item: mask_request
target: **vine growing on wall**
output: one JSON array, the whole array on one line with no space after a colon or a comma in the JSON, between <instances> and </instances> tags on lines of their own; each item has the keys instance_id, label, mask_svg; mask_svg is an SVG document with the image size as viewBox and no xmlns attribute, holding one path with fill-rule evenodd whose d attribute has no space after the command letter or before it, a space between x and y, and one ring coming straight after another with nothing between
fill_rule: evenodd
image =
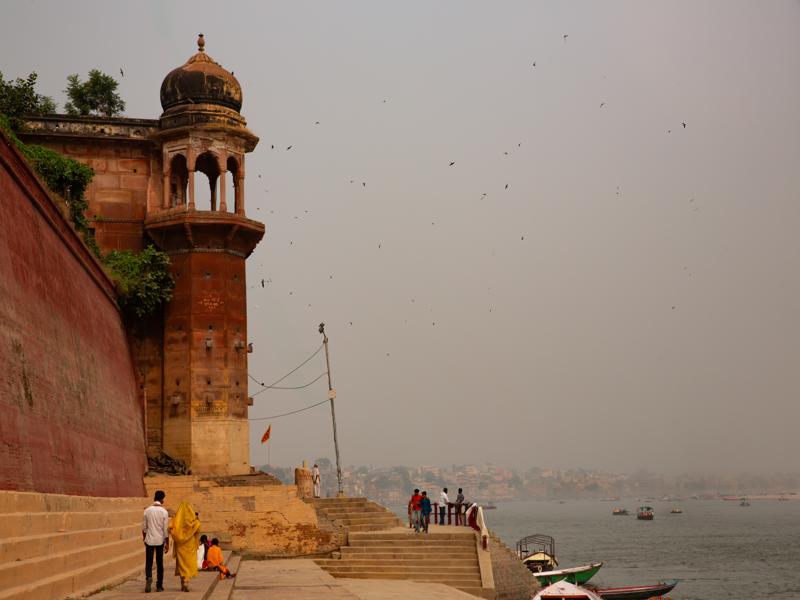
<instances>
[{"instance_id":1,"label":"vine growing on wall","mask_svg":"<svg viewBox=\"0 0 800 600\"><path fill-rule=\"evenodd\" d=\"M128 318L140 319L156 312L163 304L171 299L175 283L169 270L170 260L167 254L151 245L138 254L128 250L110 252L103 259L110 270L117 287L119 305Z\"/></svg>"}]
</instances>

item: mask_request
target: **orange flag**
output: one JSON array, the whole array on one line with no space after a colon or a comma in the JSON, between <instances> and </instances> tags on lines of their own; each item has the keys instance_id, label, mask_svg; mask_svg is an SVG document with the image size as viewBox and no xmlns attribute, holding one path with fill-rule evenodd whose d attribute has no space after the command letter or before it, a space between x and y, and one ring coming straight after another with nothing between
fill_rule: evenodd
<instances>
[{"instance_id":1,"label":"orange flag","mask_svg":"<svg viewBox=\"0 0 800 600\"><path fill-rule=\"evenodd\" d=\"M262 444L268 441L270 437L271 433L271 423L267 428L261 439Z\"/></svg>"}]
</instances>

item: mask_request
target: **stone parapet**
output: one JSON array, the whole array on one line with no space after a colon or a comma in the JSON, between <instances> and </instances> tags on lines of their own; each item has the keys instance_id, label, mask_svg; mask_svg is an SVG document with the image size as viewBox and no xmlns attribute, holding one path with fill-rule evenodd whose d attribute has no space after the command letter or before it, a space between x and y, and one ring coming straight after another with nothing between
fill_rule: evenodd
<instances>
[{"instance_id":1,"label":"stone parapet","mask_svg":"<svg viewBox=\"0 0 800 600\"><path fill-rule=\"evenodd\" d=\"M175 476L160 475L144 477L144 481L148 494L152 495L158 488L166 492L166 507L175 509L183 499L188 501L199 514L203 533L217 537L225 544L234 550L257 556L293 556L314 555L332 550L338 547L332 532L320 530L315 508L299 499L296 486L276 485L248 485L240 483L231 486L221 485L216 481L195 476Z\"/></svg>"}]
</instances>

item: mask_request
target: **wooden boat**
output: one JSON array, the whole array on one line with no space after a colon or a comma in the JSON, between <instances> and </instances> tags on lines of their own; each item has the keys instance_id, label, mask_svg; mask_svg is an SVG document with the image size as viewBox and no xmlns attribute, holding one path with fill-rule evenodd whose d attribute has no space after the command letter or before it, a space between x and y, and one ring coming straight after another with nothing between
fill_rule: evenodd
<instances>
[{"instance_id":1,"label":"wooden boat","mask_svg":"<svg viewBox=\"0 0 800 600\"><path fill-rule=\"evenodd\" d=\"M617 516L625 516L629 515L629 511L625 508L621 508L617 507L612 510L612 515Z\"/></svg>"},{"instance_id":2,"label":"wooden boat","mask_svg":"<svg viewBox=\"0 0 800 600\"><path fill-rule=\"evenodd\" d=\"M673 507L670 511L670 514L681 514L683 513L682 509L677 507Z\"/></svg>"},{"instance_id":3,"label":"wooden boat","mask_svg":"<svg viewBox=\"0 0 800 600\"><path fill-rule=\"evenodd\" d=\"M534 534L525 537L517 542L517 554L521 558L523 563L532 573L536 573L544 571L552 571L558 567L558 561L555 554L555 542L553 537L540 534Z\"/></svg>"},{"instance_id":4,"label":"wooden boat","mask_svg":"<svg viewBox=\"0 0 800 600\"><path fill-rule=\"evenodd\" d=\"M539 591L531 600L602 600L602 598L595 592L565 581L561 581L550 585Z\"/></svg>"},{"instance_id":5,"label":"wooden boat","mask_svg":"<svg viewBox=\"0 0 800 600\"><path fill-rule=\"evenodd\" d=\"M581 566L551 571L545 571L537 573L533 573L534 577L538 580L541 585L547 585L564 580L577 585L587 583L599 570L604 563L600 562Z\"/></svg>"},{"instance_id":6,"label":"wooden boat","mask_svg":"<svg viewBox=\"0 0 800 600\"><path fill-rule=\"evenodd\" d=\"M637 519L642 520L654 520L654 511L652 507L648 506L640 506L637 512Z\"/></svg>"},{"instance_id":7,"label":"wooden boat","mask_svg":"<svg viewBox=\"0 0 800 600\"><path fill-rule=\"evenodd\" d=\"M744 507L748 507L750 506L750 502L747 500L748 499L743 497L740 502L740 506Z\"/></svg>"},{"instance_id":8,"label":"wooden boat","mask_svg":"<svg viewBox=\"0 0 800 600\"><path fill-rule=\"evenodd\" d=\"M650 598L662 596L668 593L678 584L677 579L652 585L640 586L633 586L614 588L606 588L593 590L604 600L645 600Z\"/></svg>"}]
</instances>

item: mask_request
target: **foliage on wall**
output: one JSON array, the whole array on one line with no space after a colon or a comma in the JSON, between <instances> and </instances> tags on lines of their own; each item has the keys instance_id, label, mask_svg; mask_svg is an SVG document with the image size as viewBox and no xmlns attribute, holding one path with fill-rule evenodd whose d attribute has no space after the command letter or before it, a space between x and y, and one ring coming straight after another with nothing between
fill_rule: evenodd
<instances>
[{"instance_id":1,"label":"foliage on wall","mask_svg":"<svg viewBox=\"0 0 800 600\"><path fill-rule=\"evenodd\" d=\"M103 260L109 268L117 286L119 304L125 314L130 318L140 319L156 312L164 302L171 300L174 287L174 280L169 270L170 260L167 254L151 245L138 254L129 250L113 251L106 255Z\"/></svg>"}]
</instances>

